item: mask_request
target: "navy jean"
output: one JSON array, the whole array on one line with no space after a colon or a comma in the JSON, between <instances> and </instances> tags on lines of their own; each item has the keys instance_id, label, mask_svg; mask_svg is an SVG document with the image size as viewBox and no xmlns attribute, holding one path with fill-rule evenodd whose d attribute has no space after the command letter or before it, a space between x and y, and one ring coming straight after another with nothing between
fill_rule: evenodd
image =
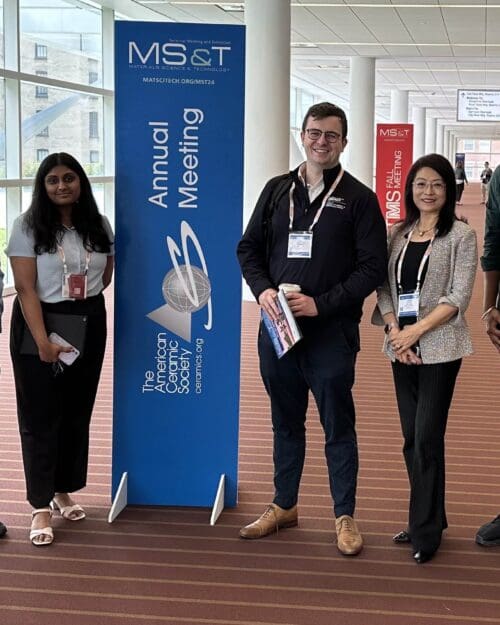
<instances>
[{"instance_id":1,"label":"navy jean","mask_svg":"<svg viewBox=\"0 0 500 625\"><path fill-rule=\"evenodd\" d=\"M358 464L358 454L355 427L355 413L351 390L353 385L356 354L359 349L359 332L357 322L348 320L335 320L313 334L309 334L279 360L276 355L266 330L261 324L258 343L261 375L271 403L274 444L273 448L275 497L273 502L286 509L296 505L304 461L306 445L305 425L309 389L315 398L325 435L325 452L335 513L337 517L347 514L352 516L354 512Z\"/></svg>"}]
</instances>

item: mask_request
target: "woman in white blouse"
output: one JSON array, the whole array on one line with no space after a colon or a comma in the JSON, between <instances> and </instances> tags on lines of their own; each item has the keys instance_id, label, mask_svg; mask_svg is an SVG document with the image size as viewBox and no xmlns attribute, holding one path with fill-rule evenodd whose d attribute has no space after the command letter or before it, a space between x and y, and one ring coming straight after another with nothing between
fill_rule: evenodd
<instances>
[{"instance_id":1,"label":"woman in white blouse","mask_svg":"<svg viewBox=\"0 0 500 625\"><path fill-rule=\"evenodd\" d=\"M76 522L85 518L85 512L69 495L86 485L90 420L101 370L106 340L106 313L102 292L110 283L113 270L113 234L107 219L99 213L88 178L80 164L68 153L56 153L48 156L41 164L35 178L32 201L28 210L15 221L6 251L11 263L17 295L13 306L10 343L16 389L17 405L28 501L33 506L30 539L35 546L51 545L54 537L50 519L54 510L68 520ZM82 342L76 351L70 347L56 343L49 326L49 319L62 318L66 325L78 327Z\"/></svg>"}]
</instances>

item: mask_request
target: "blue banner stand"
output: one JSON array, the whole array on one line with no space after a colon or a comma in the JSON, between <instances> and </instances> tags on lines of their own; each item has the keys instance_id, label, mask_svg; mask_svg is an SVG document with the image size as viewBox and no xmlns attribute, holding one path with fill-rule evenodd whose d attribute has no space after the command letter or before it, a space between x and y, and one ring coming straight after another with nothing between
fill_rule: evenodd
<instances>
[{"instance_id":1,"label":"blue banner stand","mask_svg":"<svg viewBox=\"0 0 500 625\"><path fill-rule=\"evenodd\" d=\"M127 504L212 507L212 525L225 507L237 505L239 382L241 319L241 279L235 251L243 226L244 26L138 22L122 22L115 24L116 176L116 248L113 453L111 522Z\"/></svg>"}]
</instances>

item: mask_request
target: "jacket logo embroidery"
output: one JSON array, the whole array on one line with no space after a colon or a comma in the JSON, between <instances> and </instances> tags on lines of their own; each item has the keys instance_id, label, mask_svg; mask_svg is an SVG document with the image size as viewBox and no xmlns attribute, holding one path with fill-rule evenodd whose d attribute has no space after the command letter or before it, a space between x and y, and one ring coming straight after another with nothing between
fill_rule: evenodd
<instances>
[{"instance_id":1,"label":"jacket logo embroidery","mask_svg":"<svg viewBox=\"0 0 500 625\"><path fill-rule=\"evenodd\" d=\"M344 210L346 206L344 198L332 196L330 196L327 201L326 203L326 207L331 207L336 208L340 210Z\"/></svg>"}]
</instances>

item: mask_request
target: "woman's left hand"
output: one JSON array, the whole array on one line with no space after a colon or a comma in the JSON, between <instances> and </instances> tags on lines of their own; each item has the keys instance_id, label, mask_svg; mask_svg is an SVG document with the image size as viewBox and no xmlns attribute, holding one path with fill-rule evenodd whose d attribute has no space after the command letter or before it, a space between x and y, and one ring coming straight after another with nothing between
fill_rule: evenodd
<instances>
[{"instance_id":1,"label":"woman's left hand","mask_svg":"<svg viewBox=\"0 0 500 625\"><path fill-rule=\"evenodd\" d=\"M395 354L396 359L403 364L410 365L419 365L423 363L421 359L412 349L408 349L400 353Z\"/></svg>"},{"instance_id":2,"label":"woman's left hand","mask_svg":"<svg viewBox=\"0 0 500 625\"><path fill-rule=\"evenodd\" d=\"M391 346L396 356L402 355L414 345L418 342L422 334L417 324L413 324L405 327L393 337L391 337Z\"/></svg>"}]
</instances>

